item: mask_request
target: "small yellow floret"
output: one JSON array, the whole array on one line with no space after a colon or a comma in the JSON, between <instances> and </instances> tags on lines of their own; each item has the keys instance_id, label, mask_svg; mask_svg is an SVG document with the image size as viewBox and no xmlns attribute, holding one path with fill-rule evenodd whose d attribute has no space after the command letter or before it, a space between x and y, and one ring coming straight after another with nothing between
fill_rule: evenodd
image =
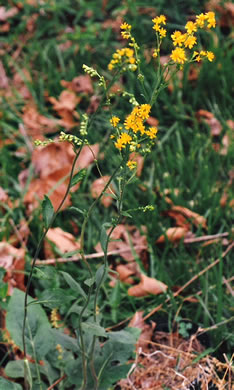
<instances>
[{"instance_id":1,"label":"small yellow floret","mask_svg":"<svg viewBox=\"0 0 234 390\"><path fill-rule=\"evenodd\" d=\"M206 18L208 23L207 27L210 28L214 27L216 26L215 13L213 12L207 12L205 15Z\"/></svg>"},{"instance_id":2,"label":"small yellow floret","mask_svg":"<svg viewBox=\"0 0 234 390\"><path fill-rule=\"evenodd\" d=\"M206 17L204 13L200 13L202 14L196 16L196 25L201 28L203 28L205 23Z\"/></svg>"},{"instance_id":3,"label":"small yellow floret","mask_svg":"<svg viewBox=\"0 0 234 390\"><path fill-rule=\"evenodd\" d=\"M180 64L185 64L183 63L187 60L186 57L184 49L177 47L177 48L173 50L171 56L170 56L173 61Z\"/></svg>"},{"instance_id":4,"label":"small yellow floret","mask_svg":"<svg viewBox=\"0 0 234 390\"><path fill-rule=\"evenodd\" d=\"M137 162L135 161L129 160L126 164L130 170L132 170L137 166Z\"/></svg>"},{"instance_id":5,"label":"small yellow floret","mask_svg":"<svg viewBox=\"0 0 234 390\"><path fill-rule=\"evenodd\" d=\"M148 129L150 130L145 131L145 134L149 136L150 139L152 139L156 138L158 130L156 127L152 127L150 128Z\"/></svg>"},{"instance_id":6,"label":"small yellow floret","mask_svg":"<svg viewBox=\"0 0 234 390\"><path fill-rule=\"evenodd\" d=\"M192 34L192 33L197 31L197 27L195 23L191 21L190 22L189 20L185 26L186 31L187 29L188 34Z\"/></svg>"},{"instance_id":7,"label":"small yellow floret","mask_svg":"<svg viewBox=\"0 0 234 390\"><path fill-rule=\"evenodd\" d=\"M186 34L182 34L180 31L176 31L171 35L173 42L174 46L182 46L182 45L184 42L186 38Z\"/></svg>"},{"instance_id":8,"label":"small yellow floret","mask_svg":"<svg viewBox=\"0 0 234 390\"><path fill-rule=\"evenodd\" d=\"M113 127L117 127L118 124L120 120L120 118L116 116L114 116L110 119L110 123L111 123Z\"/></svg>"},{"instance_id":9,"label":"small yellow floret","mask_svg":"<svg viewBox=\"0 0 234 390\"><path fill-rule=\"evenodd\" d=\"M120 25L120 28L123 30L129 30L130 31L132 27L132 26L125 22L124 23Z\"/></svg>"},{"instance_id":10,"label":"small yellow floret","mask_svg":"<svg viewBox=\"0 0 234 390\"><path fill-rule=\"evenodd\" d=\"M127 144L129 144L131 142L132 138L129 134L125 133L122 133L118 139L117 140L115 144L116 148L120 150L123 148L125 148Z\"/></svg>"},{"instance_id":11,"label":"small yellow floret","mask_svg":"<svg viewBox=\"0 0 234 390\"><path fill-rule=\"evenodd\" d=\"M189 49L193 48L193 47L196 43L197 42L197 38L195 36L191 35L187 37L184 43L185 47L189 47Z\"/></svg>"},{"instance_id":12,"label":"small yellow floret","mask_svg":"<svg viewBox=\"0 0 234 390\"><path fill-rule=\"evenodd\" d=\"M211 62L212 62L215 57L213 52L209 51L207 51L206 55L208 60Z\"/></svg>"}]
</instances>

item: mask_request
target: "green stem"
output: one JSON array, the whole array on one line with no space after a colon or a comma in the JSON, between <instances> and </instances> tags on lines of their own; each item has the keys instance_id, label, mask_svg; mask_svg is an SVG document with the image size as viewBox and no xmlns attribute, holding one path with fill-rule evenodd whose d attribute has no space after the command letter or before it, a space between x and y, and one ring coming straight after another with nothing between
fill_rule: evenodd
<instances>
[{"instance_id":1,"label":"green stem","mask_svg":"<svg viewBox=\"0 0 234 390\"><path fill-rule=\"evenodd\" d=\"M119 169L122 164L122 160L110 178L107 182L104 188L100 194L95 200L90 207L86 215L82 225L81 231L80 242L81 252L81 257L85 264L88 269L91 278L93 277L92 272L90 267L84 255L84 235L87 223L95 206L102 197L105 192L109 186L111 182L117 173ZM89 304L91 295L93 288L92 284L89 288L87 298L85 303L80 313L78 324L78 328L80 339L82 357L83 373L83 382L80 390L84 390L86 386L87 382L87 360L85 354L85 349L84 340L82 332L82 320L83 314ZM96 378L95 369L94 372L91 368L95 381ZM96 307L93 313L96 321Z\"/></svg>"},{"instance_id":2,"label":"green stem","mask_svg":"<svg viewBox=\"0 0 234 390\"><path fill-rule=\"evenodd\" d=\"M120 195L118 205L118 218L116 222L112 227L109 232L107 236L106 244L104 250L104 269L99 282L96 289L94 300L94 319L95 323L97 320L97 316L96 311L100 289L105 278L105 276L108 270L108 259L107 254L108 250L108 246L112 233L118 224L120 223L122 216L121 214L122 210L123 199L125 187L127 182L126 177L126 164L124 164L123 181L123 182L120 189ZM95 345L97 337L93 335L93 338L90 355L90 366L93 377L95 381L95 385L94 390L98 390L98 386L99 376L97 377L95 370L94 363L94 359ZM125 158L122 160L124 161L127 159ZM113 177L115 174L114 172Z\"/></svg>"},{"instance_id":3,"label":"green stem","mask_svg":"<svg viewBox=\"0 0 234 390\"><path fill-rule=\"evenodd\" d=\"M54 222L56 217L64 203L70 190L71 186L72 179L75 167L76 162L79 156L82 149L83 145L82 145L76 155L73 162L70 174L69 181L66 192L61 202L53 216L49 225L45 230L40 239L35 253L33 259L30 272L27 283L26 288L24 302L24 315L23 322L22 335L23 351L24 359L26 359L27 352L26 341L26 337L25 333L26 329L26 322L28 310L28 297L32 279L33 271L35 267L35 264L41 248L43 242L49 229L50 229ZM26 384L26 388L27 390L27 386Z\"/></svg>"}]
</instances>

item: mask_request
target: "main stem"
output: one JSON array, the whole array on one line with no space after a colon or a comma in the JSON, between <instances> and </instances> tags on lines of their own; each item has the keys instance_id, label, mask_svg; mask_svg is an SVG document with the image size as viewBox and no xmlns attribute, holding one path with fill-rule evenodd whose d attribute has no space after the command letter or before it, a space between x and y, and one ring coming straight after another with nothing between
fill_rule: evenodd
<instances>
[{"instance_id":1,"label":"main stem","mask_svg":"<svg viewBox=\"0 0 234 390\"><path fill-rule=\"evenodd\" d=\"M104 269L99 282L97 285L97 287L94 300L94 320L96 323L97 319L97 316L96 311L100 289L105 278L106 273L108 269L108 260L107 254L108 250L108 246L112 233L116 227L120 222L122 217L122 210L124 191L126 184L126 163L124 166L123 179L123 183L121 184L119 200L118 207L118 218L116 222L112 227L109 232L107 236L106 244L104 250ZM90 366L93 377L95 381L95 385L94 390L98 390L98 378L95 371L94 362L94 358L95 346L97 337L93 335L93 338L90 355Z\"/></svg>"}]
</instances>

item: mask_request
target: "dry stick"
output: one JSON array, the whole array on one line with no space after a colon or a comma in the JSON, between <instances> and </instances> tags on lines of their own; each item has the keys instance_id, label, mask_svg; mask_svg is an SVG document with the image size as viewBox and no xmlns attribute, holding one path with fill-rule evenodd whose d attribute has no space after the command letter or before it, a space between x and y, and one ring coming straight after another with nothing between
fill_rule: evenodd
<instances>
[{"instance_id":1,"label":"dry stick","mask_svg":"<svg viewBox=\"0 0 234 390\"><path fill-rule=\"evenodd\" d=\"M69 262L79 261L81 260L81 256L79 254L79 257L63 258L52 259L42 260L36 260L36 265L44 265ZM116 255L127 252L130 252L131 250L130 246L129 248L126 248L118 250L109 251L107 254L107 256ZM104 252L98 252L100 253L95 253L86 255L84 256L87 260L88 259L100 258L104 256ZM132 249L136 250L143 249L147 249L147 247L145 246L136 246Z\"/></svg>"},{"instance_id":2,"label":"dry stick","mask_svg":"<svg viewBox=\"0 0 234 390\"><path fill-rule=\"evenodd\" d=\"M51 390L58 384L62 381L67 377L65 373L64 375L55 382L48 388L47 389L47 390Z\"/></svg>"},{"instance_id":3,"label":"dry stick","mask_svg":"<svg viewBox=\"0 0 234 390\"><path fill-rule=\"evenodd\" d=\"M221 233L212 235L207 235L198 237L190 238L185 238L183 242L186 244L198 242L211 240L213 239L226 237L230 234L227 232L223 232L225 233Z\"/></svg>"},{"instance_id":4,"label":"dry stick","mask_svg":"<svg viewBox=\"0 0 234 390\"><path fill-rule=\"evenodd\" d=\"M227 253L231 250L234 245L234 242L232 242L221 256L222 257L215 260L215 261L202 270L197 274L193 277L186 283L173 294L173 298L174 297L178 296L181 292L206 272L212 268L219 263L222 258L226 256ZM155 308L148 314L143 318L145 320L152 316L154 313L161 309L164 303L168 303L170 301L171 297L170 297L166 299L166 301L159 305Z\"/></svg>"}]
</instances>

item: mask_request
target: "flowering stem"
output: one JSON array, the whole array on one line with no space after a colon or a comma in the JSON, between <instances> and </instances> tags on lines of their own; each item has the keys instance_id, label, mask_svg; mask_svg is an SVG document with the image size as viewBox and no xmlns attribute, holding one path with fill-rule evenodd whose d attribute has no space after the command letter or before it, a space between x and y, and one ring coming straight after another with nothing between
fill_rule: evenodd
<instances>
[{"instance_id":1,"label":"flowering stem","mask_svg":"<svg viewBox=\"0 0 234 390\"><path fill-rule=\"evenodd\" d=\"M76 162L79 156L82 149L83 145L82 145L79 150L76 154L74 159L73 162L69 178L69 182L64 196L56 211L54 213L49 225L45 230L40 239L34 255L32 263L31 268L26 287L24 302L24 312L23 323L22 332L23 354L25 360L27 355L26 338L26 324L28 309L28 299L29 291L31 284L33 272L37 258L41 249L42 244L44 240L49 229L50 229L54 222L58 214L66 199L71 187L71 184L75 167ZM28 388L28 385L25 383L26 389ZM25 376L25 381L26 382L26 374Z\"/></svg>"},{"instance_id":2,"label":"flowering stem","mask_svg":"<svg viewBox=\"0 0 234 390\"><path fill-rule=\"evenodd\" d=\"M94 321L97 322L97 304L99 293L107 272L108 270L108 255L107 257L109 243L112 233L116 227L120 222L122 217L122 210L124 190L127 182L126 177L126 157L122 159L121 166L123 162L124 164L123 181L121 185L120 191L120 195L118 201L118 218L113 225L108 234L107 237L104 250L104 269L96 289L94 300ZM95 381L95 386L94 390L98 390L98 378L95 371L94 363L94 359L95 345L97 337L93 335L93 338L90 355L90 366L93 377ZM115 171L110 180L111 181L114 177L116 175L117 171ZM126 155L128 156L129 152L127 151Z\"/></svg>"},{"instance_id":3,"label":"flowering stem","mask_svg":"<svg viewBox=\"0 0 234 390\"><path fill-rule=\"evenodd\" d=\"M107 182L104 188L100 194L95 200L92 204L87 212L84 220L82 226L81 231L80 242L81 252L80 250L81 257L89 272L90 278L94 277L93 276L92 271L85 257L84 252L84 236L87 223L91 215L94 208L105 192L109 186L111 182L117 173L122 164L122 160L110 178ZM87 360L85 352L85 347L83 335L82 330L82 318L85 311L89 304L91 296L93 289L93 284L90 285L88 291L87 298L83 307L80 313L78 324L78 329L80 338L81 350L82 354L83 376L83 381L80 390L85 390L87 382ZM91 365L91 369L95 382L98 380L93 365ZM94 306L94 318L96 322L96 306ZM93 351L93 345L90 350Z\"/></svg>"}]
</instances>

